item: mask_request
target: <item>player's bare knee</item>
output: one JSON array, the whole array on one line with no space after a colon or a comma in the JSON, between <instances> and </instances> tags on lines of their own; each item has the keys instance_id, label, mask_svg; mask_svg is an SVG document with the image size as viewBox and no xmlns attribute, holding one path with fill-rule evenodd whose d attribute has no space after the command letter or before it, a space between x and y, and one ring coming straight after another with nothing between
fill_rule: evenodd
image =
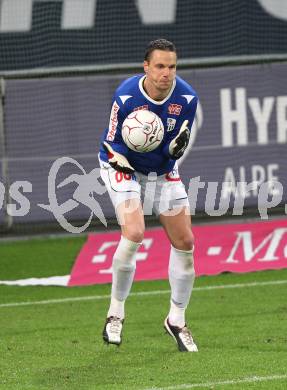
<instances>
[{"instance_id":1,"label":"player's bare knee","mask_svg":"<svg viewBox=\"0 0 287 390\"><path fill-rule=\"evenodd\" d=\"M124 237L125 237L129 240L136 243L141 243L144 237L144 230L142 227L138 226L133 226L131 227L126 227L122 230L123 232Z\"/></svg>"},{"instance_id":2,"label":"player's bare knee","mask_svg":"<svg viewBox=\"0 0 287 390\"><path fill-rule=\"evenodd\" d=\"M194 237L191 231L188 231L178 237L175 241L174 247L180 250L187 251L192 251L194 246Z\"/></svg>"},{"instance_id":3,"label":"player's bare knee","mask_svg":"<svg viewBox=\"0 0 287 390\"><path fill-rule=\"evenodd\" d=\"M142 241L144 237L144 231L139 230L135 230L131 232L130 231L129 238L131 241L139 243L142 242Z\"/></svg>"},{"instance_id":4,"label":"player's bare knee","mask_svg":"<svg viewBox=\"0 0 287 390\"><path fill-rule=\"evenodd\" d=\"M192 251L194 246L194 239L192 233L191 235L185 236L183 240L183 247L185 251Z\"/></svg>"}]
</instances>

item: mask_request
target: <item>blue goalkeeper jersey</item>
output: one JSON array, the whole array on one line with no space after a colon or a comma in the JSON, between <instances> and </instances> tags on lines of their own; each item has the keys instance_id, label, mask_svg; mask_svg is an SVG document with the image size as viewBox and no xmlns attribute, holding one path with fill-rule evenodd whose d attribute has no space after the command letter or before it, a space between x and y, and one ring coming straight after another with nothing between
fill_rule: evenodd
<instances>
[{"instance_id":1,"label":"blue goalkeeper jersey","mask_svg":"<svg viewBox=\"0 0 287 390\"><path fill-rule=\"evenodd\" d=\"M173 169L176 160L171 157L169 153L169 144L177 135L184 120L189 120L189 128L191 128L195 116L198 98L196 93L190 85L178 76L176 76L171 89L167 97L161 101L155 101L148 96L143 87L144 75L137 75L125 80L117 89L113 98L110 116L109 125L104 131L100 148L100 160L108 162L107 153L102 144L103 141L107 141L115 151L124 155L135 170L147 175L151 172L156 172L159 176L169 172ZM161 119L164 126L164 136L160 145L152 151L144 153L136 152L128 148L124 142L121 133L122 124L126 117L132 112L141 109L147 109L157 114Z\"/></svg>"}]
</instances>

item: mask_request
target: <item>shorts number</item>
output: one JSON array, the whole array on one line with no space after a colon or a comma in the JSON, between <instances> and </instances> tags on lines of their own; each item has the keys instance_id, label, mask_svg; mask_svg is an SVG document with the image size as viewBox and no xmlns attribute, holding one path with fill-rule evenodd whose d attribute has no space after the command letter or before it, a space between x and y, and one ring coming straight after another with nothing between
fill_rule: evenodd
<instances>
[{"instance_id":1,"label":"shorts number","mask_svg":"<svg viewBox=\"0 0 287 390\"><path fill-rule=\"evenodd\" d=\"M119 183L123 180L125 180L129 181L133 179L134 181L135 179L134 175L128 174L129 173L125 173L118 171L117 171L115 175L116 182Z\"/></svg>"}]
</instances>

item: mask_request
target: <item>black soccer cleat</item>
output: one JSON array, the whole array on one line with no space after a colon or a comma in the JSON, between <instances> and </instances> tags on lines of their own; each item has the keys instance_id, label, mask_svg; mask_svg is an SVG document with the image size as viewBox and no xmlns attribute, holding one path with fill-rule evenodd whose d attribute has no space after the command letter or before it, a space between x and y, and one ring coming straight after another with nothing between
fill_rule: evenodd
<instances>
[{"instance_id":1,"label":"black soccer cleat","mask_svg":"<svg viewBox=\"0 0 287 390\"><path fill-rule=\"evenodd\" d=\"M186 325L182 328L176 326L172 326L169 322L168 317L165 319L164 326L165 330L174 338L178 346L179 351L184 352L198 352L198 349L193 339L191 332L187 327Z\"/></svg>"},{"instance_id":2,"label":"black soccer cleat","mask_svg":"<svg viewBox=\"0 0 287 390\"><path fill-rule=\"evenodd\" d=\"M111 316L106 319L106 322L103 331L103 339L106 343L111 344L120 345L122 341L122 337L121 336L123 324L124 321L117 317Z\"/></svg>"}]
</instances>

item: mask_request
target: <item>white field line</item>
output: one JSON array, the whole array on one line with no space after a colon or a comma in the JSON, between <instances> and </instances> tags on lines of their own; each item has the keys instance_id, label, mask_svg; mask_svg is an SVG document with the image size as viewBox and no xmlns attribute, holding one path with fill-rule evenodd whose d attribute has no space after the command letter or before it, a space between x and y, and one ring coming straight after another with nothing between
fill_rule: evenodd
<instances>
[{"instance_id":1,"label":"white field line","mask_svg":"<svg viewBox=\"0 0 287 390\"><path fill-rule=\"evenodd\" d=\"M56 304L64 303L82 301L97 300L110 299L110 294L108 295L97 295L87 296L73 297L53 299L48 300L34 301L14 302L8 303L4 303L0 304L0 308L10 307L27 306L37 305ZM245 288L254 287L272 285L278 285L287 284L287 280L275 280L271 281L259 282L243 283L233 284L219 285L196 287L192 290L195 292L200 291L205 291L223 289ZM166 294L170 293L170 290L157 290L153 291L149 291L135 292L130 294L129 297L150 296L157 295Z\"/></svg>"},{"instance_id":2,"label":"white field line","mask_svg":"<svg viewBox=\"0 0 287 390\"><path fill-rule=\"evenodd\" d=\"M164 387L158 387L146 388L143 390L180 390L196 388L202 388L206 387L210 388L214 388L214 386L223 385L230 385L246 383L251 383L269 381L274 381L278 380L287 379L287 374L283 375L261 376L246 377L246 378L230 380L210 382L204 383L184 384Z\"/></svg>"}]
</instances>

